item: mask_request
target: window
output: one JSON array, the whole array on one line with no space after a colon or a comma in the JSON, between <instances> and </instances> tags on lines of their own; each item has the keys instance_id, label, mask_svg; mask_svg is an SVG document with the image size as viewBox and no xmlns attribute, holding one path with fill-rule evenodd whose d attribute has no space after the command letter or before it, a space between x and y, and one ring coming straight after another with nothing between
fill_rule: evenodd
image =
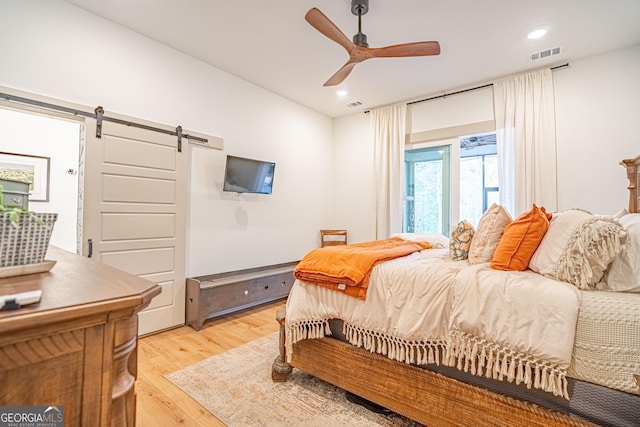
<instances>
[{"instance_id":1,"label":"window","mask_svg":"<svg viewBox=\"0 0 640 427\"><path fill-rule=\"evenodd\" d=\"M451 231L451 225L456 223L462 218L476 226L485 210L499 199L496 140L495 133L486 133L430 143L421 148L413 148L405 151L405 194L403 232L429 231L449 235Z\"/></svg>"},{"instance_id":2,"label":"window","mask_svg":"<svg viewBox=\"0 0 640 427\"><path fill-rule=\"evenodd\" d=\"M445 234L445 230L449 230L450 206L449 200L450 196L450 149L448 145L405 151L405 197L404 220L403 228L405 232L417 232L426 231Z\"/></svg>"},{"instance_id":3,"label":"window","mask_svg":"<svg viewBox=\"0 0 640 427\"><path fill-rule=\"evenodd\" d=\"M492 203L499 202L498 191L498 174L496 140L495 133L460 138L460 219L464 219L476 226L482 215Z\"/></svg>"}]
</instances>

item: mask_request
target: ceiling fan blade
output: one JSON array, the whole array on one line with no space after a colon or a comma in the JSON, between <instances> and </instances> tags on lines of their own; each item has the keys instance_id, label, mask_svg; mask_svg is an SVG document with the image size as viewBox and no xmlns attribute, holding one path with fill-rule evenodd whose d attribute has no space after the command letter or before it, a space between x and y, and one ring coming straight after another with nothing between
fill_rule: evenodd
<instances>
[{"instance_id":1,"label":"ceiling fan blade","mask_svg":"<svg viewBox=\"0 0 640 427\"><path fill-rule=\"evenodd\" d=\"M436 41L425 41L423 42L417 42L387 46L378 48L369 48L369 54L373 57L404 57L421 56L440 55L440 44Z\"/></svg>"},{"instance_id":2,"label":"ceiling fan blade","mask_svg":"<svg viewBox=\"0 0 640 427\"><path fill-rule=\"evenodd\" d=\"M351 72L357 63L357 62L349 61L342 66L335 74L330 77L330 79L325 82L323 86L334 86L340 84Z\"/></svg>"},{"instance_id":3,"label":"ceiling fan blade","mask_svg":"<svg viewBox=\"0 0 640 427\"><path fill-rule=\"evenodd\" d=\"M353 43L332 21L317 8L311 8L306 14L304 19L321 33L330 39L344 47L349 53L353 48Z\"/></svg>"}]
</instances>

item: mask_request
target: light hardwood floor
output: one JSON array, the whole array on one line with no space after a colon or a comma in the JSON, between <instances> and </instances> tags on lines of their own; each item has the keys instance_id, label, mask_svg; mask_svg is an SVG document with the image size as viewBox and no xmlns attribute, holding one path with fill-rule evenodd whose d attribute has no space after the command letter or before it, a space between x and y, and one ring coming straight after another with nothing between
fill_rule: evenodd
<instances>
[{"instance_id":1,"label":"light hardwood floor","mask_svg":"<svg viewBox=\"0 0 640 427\"><path fill-rule=\"evenodd\" d=\"M215 427L225 425L165 378L164 374L178 370L204 359L277 331L276 312L285 308L285 299L235 314L207 321L199 332L187 326L141 338L138 345L137 408L137 427L174 426L178 425Z\"/></svg>"}]
</instances>

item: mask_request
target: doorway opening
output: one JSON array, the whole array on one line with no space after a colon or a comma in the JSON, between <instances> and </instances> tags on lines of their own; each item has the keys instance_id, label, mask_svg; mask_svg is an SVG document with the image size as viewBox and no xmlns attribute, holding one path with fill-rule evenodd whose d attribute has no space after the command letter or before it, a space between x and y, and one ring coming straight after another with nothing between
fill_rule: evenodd
<instances>
[{"instance_id":1,"label":"doorway opening","mask_svg":"<svg viewBox=\"0 0 640 427\"><path fill-rule=\"evenodd\" d=\"M38 172L43 174L40 180L48 187L48 200L29 199L29 210L42 213L53 212L59 214L51 237L50 244L75 253L79 253L81 225L81 183L80 158L83 123L47 115L0 107L0 132L3 136L1 152L8 154L18 154L22 156L37 156L48 160L48 170ZM0 167L11 168L11 163Z\"/></svg>"}]
</instances>

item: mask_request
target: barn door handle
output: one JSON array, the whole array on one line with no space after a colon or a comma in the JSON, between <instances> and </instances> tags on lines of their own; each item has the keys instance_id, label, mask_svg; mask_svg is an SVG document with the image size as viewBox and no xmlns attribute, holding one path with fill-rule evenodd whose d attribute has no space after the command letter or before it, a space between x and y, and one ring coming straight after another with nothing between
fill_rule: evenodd
<instances>
[{"instance_id":1,"label":"barn door handle","mask_svg":"<svg viewBox=\"0 0 640 427\"><path fill-rule=\"evenodd\" d=\"M88 258L90 258L92 257L93 249L93 243L92 239L88 239Z\"/></svg>"}]
</instances>

